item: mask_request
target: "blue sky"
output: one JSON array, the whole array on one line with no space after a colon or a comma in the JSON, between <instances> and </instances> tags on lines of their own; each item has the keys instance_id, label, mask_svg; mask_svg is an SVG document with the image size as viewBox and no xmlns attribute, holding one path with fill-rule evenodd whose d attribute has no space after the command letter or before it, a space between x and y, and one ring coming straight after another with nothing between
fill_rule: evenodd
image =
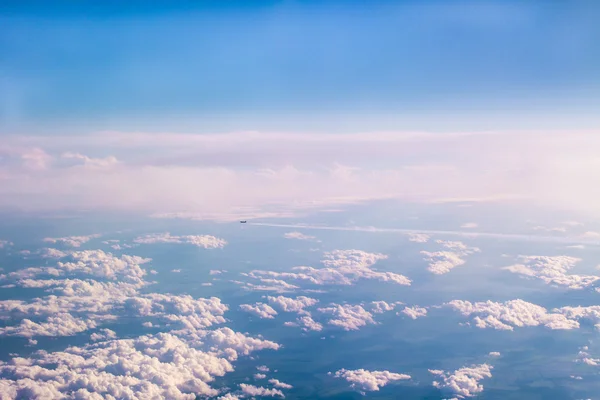
<instances>
[{"instance_id":1,"label":"blue sky","mask_svg":"<svg viewBox=\"0 0 600 400\"><path fill-rule=\"evenodd\" d=\"M0 132L64 131L74 126L82 130L115 129L190 131L256 129L303 130L336 129L346 130L399 129L405 128L433 130L547 128L595 128L600 124L595 114L600 105L600 28L596 24L600 9L596 2L464 1L360 1L130 2L125 6L112 2L4 2L0 6Z\"/></svg>"}]
</instances>

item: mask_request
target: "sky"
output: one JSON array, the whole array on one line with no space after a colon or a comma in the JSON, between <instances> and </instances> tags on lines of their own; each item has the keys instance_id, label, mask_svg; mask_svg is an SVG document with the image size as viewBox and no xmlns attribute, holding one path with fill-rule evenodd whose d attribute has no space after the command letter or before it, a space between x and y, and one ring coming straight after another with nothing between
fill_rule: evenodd
<instances>
[{"instance_id":1,"label":"sky","mask_svg":"<svg viewBox=\"0 0 600 400\"><path fill-rule=\"evenodd\" d=\"M235 130L336 131L383 129L423 129L441 131L469 129L597 129L600 81L600 29L596 24L600 9L595 1L559 2L505 1L406 1L273 1L129 2L125 6L116 2L3 2L0 6L0 93L0 132L88 132L100 129L165 130L194 133Z\"/></svg>"},{"instance_id":2,"label":"sky","mask_svg":"<svg viewBox=\"0 0 600 400\"><path fill-rule=\"evenodd\" d=\"M112 210L152 213L190 213L233 218L302 209L393 198L419 202L507 200L600 216L597 183L600 179L600 143L598 139L600 95L600 29L597 24L600 8L597 2L463 1L433 1L127 2L4 2L0 6L0 202L1 210L41 211Z\"/></svg>"}]
</instances>

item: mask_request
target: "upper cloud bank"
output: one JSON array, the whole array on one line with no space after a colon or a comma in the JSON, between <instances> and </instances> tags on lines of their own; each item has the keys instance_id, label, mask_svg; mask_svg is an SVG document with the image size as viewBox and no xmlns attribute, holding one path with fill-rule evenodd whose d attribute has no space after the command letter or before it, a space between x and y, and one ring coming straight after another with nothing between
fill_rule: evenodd
<instances>
[{"instance_id":1,"label":"upper cloud bank","mask_svg":"<svg viewBox=\"0 0 600 400\"><path fill-rule=\"evenodd\" d=\"M594 199L600 197L600 188L591 183L600 181L600 137L597 133L439 134L393 132L365 134L282 134L253 132L211 135L155 134L104 132L90 135L44 137L38 136L3 136L0 140L0 207L15 207L28 210L81 209L114 209L161 213L202 213L201 217L218 218L233 214L260 214L274 209L280 214L304 207L382 198L399 198L412 201L435 201L460 198L491 199L516 198L536 204L550 205L600 215L600 209Z\"/></svg>"}]
</instances>

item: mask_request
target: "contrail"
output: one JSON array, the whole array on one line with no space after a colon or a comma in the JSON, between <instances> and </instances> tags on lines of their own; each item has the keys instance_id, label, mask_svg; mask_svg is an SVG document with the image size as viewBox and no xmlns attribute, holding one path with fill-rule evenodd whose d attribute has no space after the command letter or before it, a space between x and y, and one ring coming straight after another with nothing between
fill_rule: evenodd
<instances>
[{"instance_id":1,"label":"contrail","mask_svg":"<svg viewBox=\"0 0 600 400\"><path fill-rule=\"evenodd\" d=\"M450 235L466 237L475 237L526 241L551 242L567 244L577 244L600 245L600 242L580 237L562 237L544 236L520 234L484 232L472 232L445 230L412 229L394 228L360 227L347 227L331 226L309 225L281 224L269 223L252 223L248 222L248 225L270 227L290 228L299 230L303 229L314 230L351 231L360 232L385 233L416 234L443 235Z\"/></svg>"}]
</instances>

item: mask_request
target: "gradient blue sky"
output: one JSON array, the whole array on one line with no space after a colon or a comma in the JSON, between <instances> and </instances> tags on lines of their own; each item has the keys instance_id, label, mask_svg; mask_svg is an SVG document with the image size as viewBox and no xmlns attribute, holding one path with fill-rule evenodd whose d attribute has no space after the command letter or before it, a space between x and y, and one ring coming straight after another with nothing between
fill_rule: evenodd
<instances>
[{"instance_id":1,"label":"gradient blue sky","mask_svg":"<svg viewBox=\"0 0 600 400\"><path fill-rule=\"evenodd\" d=\"M64 132L73 127L84 130L117 129L187 131L253 129L306 130L332 129L349 130L398 129L450 130L473 129L586 129L600 127L600 118L595 115L600 105L600 3L593 1L395 1L232 1L176 2L50 1L40 2L2 1L0 11L0 132Z\"/></svg>"}]
</instances>

